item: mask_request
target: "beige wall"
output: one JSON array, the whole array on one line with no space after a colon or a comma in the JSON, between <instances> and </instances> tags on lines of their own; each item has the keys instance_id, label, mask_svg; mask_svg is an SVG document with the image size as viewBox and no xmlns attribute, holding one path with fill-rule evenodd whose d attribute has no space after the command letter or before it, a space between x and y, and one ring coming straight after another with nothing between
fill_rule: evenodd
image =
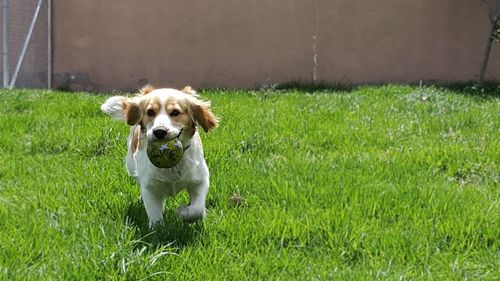
<instances>
[{"instance_id":1,"label":"beige wall","mask_svg":"<svg viewBox=\"0 0 500 281\"><path fill-rule=\"evenodd\" d=\"M349 0L244 0L216 0L208 1L186 0L126 0L116 1L88 0L53 0L53 6L55 86L102 91L135 89L146 81L158 86L181 87L187 84L197 87L226 87L251 88L274 83L299 80L350 83L407 82L423 80L453 81L476 79L489 28L486 9L479 0L425 0L415 1L387 0L371 1ZM500 44L493 51L487 77L500 79Z\"/></svg>"}]
</instances>

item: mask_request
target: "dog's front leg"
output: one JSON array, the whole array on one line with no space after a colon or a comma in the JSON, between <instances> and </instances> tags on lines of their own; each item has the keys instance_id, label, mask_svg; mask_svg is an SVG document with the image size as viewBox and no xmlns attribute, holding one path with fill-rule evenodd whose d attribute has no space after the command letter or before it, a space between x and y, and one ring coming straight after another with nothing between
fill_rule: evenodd
<instances>
[{"instance_id":1,"label":"dog's front leg","mask_svg":"<svg viewBox=\"0 0 500 281\"><path fill-rule=\"evenodd\" d=\"M163 198L153 193L146 188L142 187L141 190L141 194L145 209L148 216L149 226L152 227L163 220Z\"/></svg>"},{"instance_id":2,"label":"dog's front leg","mask_svg":"<svg viewBox=\"0 0 500 281\"><path fill-rule=\"evenodd\" d=\"M186 221L192 221L205 218L206 214L205 203L209 187L209 183L208 178L201 183L187 188L187 190L190 196L190 205L186 205L179 207L176 211L177 215L182 219Z\"/></svg>"}]
</instances>

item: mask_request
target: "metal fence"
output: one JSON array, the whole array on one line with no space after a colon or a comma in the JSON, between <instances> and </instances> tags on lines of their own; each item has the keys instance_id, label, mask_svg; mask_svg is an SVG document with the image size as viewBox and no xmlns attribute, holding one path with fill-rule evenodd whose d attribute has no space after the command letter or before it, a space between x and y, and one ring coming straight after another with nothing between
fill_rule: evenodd
<instances>
[{"instance_id":1,"label":"metal fence","mask_svg":"<svg viewBox=\"0 0 500 281\"><path fill-rule=\"evenodd\" d=\"M1 59L3 83L3 88L11 88L15 87L26 88L51 88L51 0L2 0L2 8L0 24L2 32L2 54Z\"/></svg>"}]
</instances>

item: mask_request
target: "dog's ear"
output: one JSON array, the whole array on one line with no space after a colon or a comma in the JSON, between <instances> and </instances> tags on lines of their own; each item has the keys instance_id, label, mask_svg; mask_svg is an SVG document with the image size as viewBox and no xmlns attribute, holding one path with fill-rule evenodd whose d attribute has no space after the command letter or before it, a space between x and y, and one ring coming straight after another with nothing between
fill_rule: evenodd
<instances>
[{"instance_id":1,"label":"dog's ear","mask_svg":"<svg viewBox=\"0 0 500 281\"><path fill-rule=\"evenodd\" d=\"M151 92L155 90L155 87L149 84L148 84L144 86L139 90L139 95L146 95Z\"/></svg>"},{"instance_id":2,"label":"dog's ear","mask_svg":"<svg viewBox=\"0 0 500 281\"><path fill-rule=\"evenodd\" d=\"M142 117L142 109L139 103L132 99L127 99L124 104L124 112L125 120L127 124L132 126L138 124Z\"/></svg>"},{"instance_id":3,"label":"dog's ear","mask_svg":"<svg viewBox=\"0 0 500 281\"><path fill-rule=\"evenodd\" d=\"M195 99L193 99L190 110L192 115L193 120L203 128L206 133L213 129L217 127L219 123L219 119L212 113L210 106L210 102L206 101L202 101Z\"/></svg>"},{"instance_id":4,"label":"dog's ear","mask_svg":"<svg viewBox=\"0 0 500 281\"><path fill-rule=\"evenodd\" d=\"M190 86L185 86L181 91L186 94L193 95L191 96L198 97L197 91L195 90Z\"/></svg>"},{"instance_id":5,"label":"dog's ear","mask_svg":"<svg viewBox=\"0 0 500 281\"><path fill-rule=\"evenodd\" d=\"M133 99L121 96L114 96L107 99L101 106L101 110L105 113L109 115L114 119L124 121L129 125L134 125L138 123L142 117L142 112L141 107L139 102Z\"/></svg>"},{"instance_id":6,"label":"dog's ear","mask_svg":"<svg viewBox=\"0 0 500 281\"><path fill-rule=\"evenodd\" d=\"M122 96L114 96L109 98L108 98L100 107L103 112L111 116L113 119L118 120L124 120L125 118L124 114L125 102L127 98Z\"/></svg>"}]
</instances>

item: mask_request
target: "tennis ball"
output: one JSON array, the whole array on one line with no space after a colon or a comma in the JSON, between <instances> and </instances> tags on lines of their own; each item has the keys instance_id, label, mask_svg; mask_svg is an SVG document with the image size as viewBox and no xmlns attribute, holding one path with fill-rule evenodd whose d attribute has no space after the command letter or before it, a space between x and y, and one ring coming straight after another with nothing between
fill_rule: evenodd
<instances>
[{"instance_id":1,"label":"tennis ball","mask_svg":"<svg viewBox=\"0 0 500 281\"><path fill-rule=\"evenodd\" d=\"M147 155L152 164L159 168L171 168L178 164L182 158L183 152L183 147L181 142L178 138L174 138L169 140L161 140L149 141L147 149Z\"/></svg>"}]
</instances>

